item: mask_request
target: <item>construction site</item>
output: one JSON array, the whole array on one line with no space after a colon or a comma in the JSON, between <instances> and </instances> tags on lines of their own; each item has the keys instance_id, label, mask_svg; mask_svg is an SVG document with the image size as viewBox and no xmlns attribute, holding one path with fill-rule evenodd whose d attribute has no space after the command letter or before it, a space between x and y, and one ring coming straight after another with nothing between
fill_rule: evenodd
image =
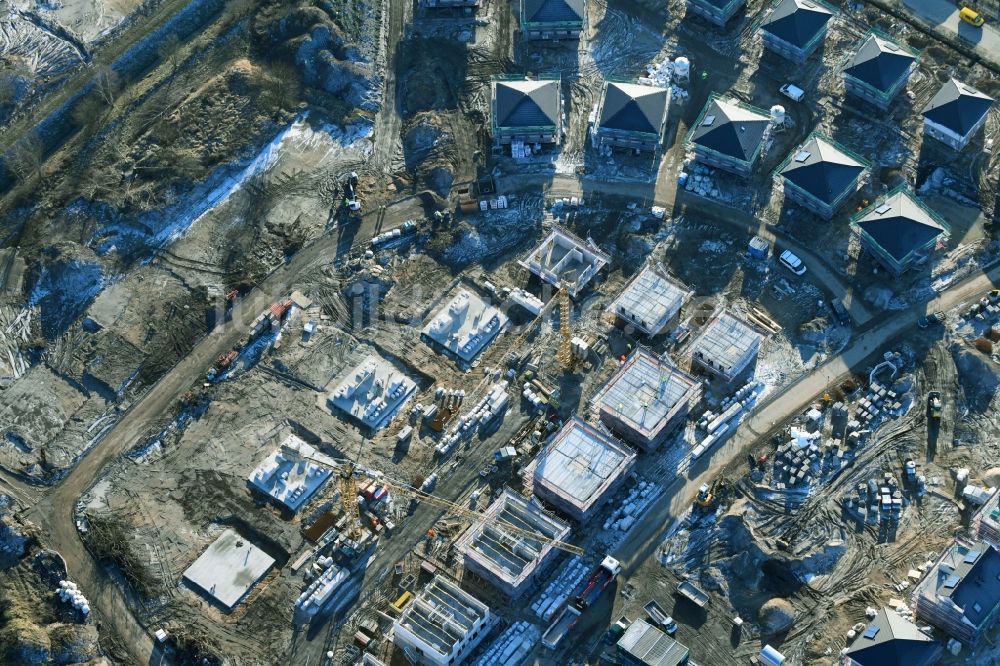
<instances>
[{"instance_id":1,"label":"construction site","mask_svg":"<svg viewBox=\"0 0 1000 666\"><path fill-rule=\"evenodd\" d=\"M669 0L382 1L160 0L138 3L10 1L0 38L0 425L0 664L562 665L567 664L845 666L995 665L1000 613L1000 194L1000 9L986 1L969 15L898 0Z\"/></svg>"}]
</instances>

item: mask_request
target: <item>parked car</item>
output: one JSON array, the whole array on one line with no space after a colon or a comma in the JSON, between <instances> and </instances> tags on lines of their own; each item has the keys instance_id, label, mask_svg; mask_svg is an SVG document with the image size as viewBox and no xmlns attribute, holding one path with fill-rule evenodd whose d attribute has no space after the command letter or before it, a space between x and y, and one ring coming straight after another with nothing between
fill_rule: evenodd
<instances>
[{"instance_id":1,"label":"parked car","mask_svg":"<svg viewBox=\"0 0 1000 666\"><path fill-rule=\"evenodd\" d=\"M779 88L780 92L787 97L797 102L802 101L805 95L805 91L791 83L786 83Z\"/></svg>"},{"instance_id":2,"label":"parked car","mask_svg":"<svg viewBox=\"0 0 1000 666\"><path fill-rule=\"evenodd\" d=\"M839 298L832 298L829 303L836 319L843 326L849 326L852 320L847 309Z\"/></svg>"},{"instance_id":3,"label":"parked car","mask_svg":"<svg viewBox=\"0 0 1000 666\"><path fill-rule=\"evenodd\" d=\"M959 13L961 20L975 27L980 27L984 24L985 20L983 16L973 9L969 7L963 7Z\"/></svg>"},{"instance_id":4,"label":"parked car","mask_svg":"<svg viewBox=\"0 0 1000 666\"><path fill-rule=\"evenodd\" d=\"M942 312L936 312L920 318L917 322L918 327L922 328L926 328L931 325L941 323L944 321L945 317Z\"/></svg>"},{"instance_id":5,"label":"parked car","mask_svg":"<svg viewBox=\"0 0 1000 666\"><path fill-rule=\"evenodd\" d=\"M790 250L785 249L781 254L779 258L780 263L790 270L793 273L800 276L806 273L807 269L801 259Z\"/></svg>"}]
</instances>

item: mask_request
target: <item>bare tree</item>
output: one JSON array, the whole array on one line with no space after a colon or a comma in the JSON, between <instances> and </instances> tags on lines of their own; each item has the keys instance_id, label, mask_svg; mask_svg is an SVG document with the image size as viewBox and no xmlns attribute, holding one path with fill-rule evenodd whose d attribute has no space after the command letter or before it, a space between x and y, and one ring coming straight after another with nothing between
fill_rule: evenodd
<instances>
[{"instance_id":1,"label":"bare tree","mask_svg":"<svg viewBox=\"0 0 1000 666\"><path fill-rule=\"evenodd\" d=\"M30 135L21 139L11 147L6 159L6 164L9 170L23 183L27 181L33 176L40 176L42 166L44 162L44 149L40 140L34 135Z\"/></svg>"},{"instance_id":2,"label":"bare tree","mask_svg":"<svg viewBox=\"0 0 1000 666\"><path fill-rule=\"evenodd\" d=\"M0 107L9 104L16 100L17 93L16 79L13 75L7 74L0 74Z\"/></svg>"},{"instance_id":3,"label":"bare tree","mask_svg":"<svg viewBox=\"0 0 1000 666\"><path fill-rule=\"evenodd\" d=\"M95 78L95 88L108 107L113 107L121 89L121 82L117 73L110 66L106 66L100 70Z\"/></svg>"},{"instance_id":4,"label":"bare tree","mask_svg":"<svg viewBox=\"0 0 1000 666\"><path fill-rule=\"evenodd\" d=\"M180 63L181 56L180 51L181 43L176 34L171 33L164 38L157 50L158 56L161 62L170 64L171 70L171 75L175 74Z\"/></svg>"}]
</instances>

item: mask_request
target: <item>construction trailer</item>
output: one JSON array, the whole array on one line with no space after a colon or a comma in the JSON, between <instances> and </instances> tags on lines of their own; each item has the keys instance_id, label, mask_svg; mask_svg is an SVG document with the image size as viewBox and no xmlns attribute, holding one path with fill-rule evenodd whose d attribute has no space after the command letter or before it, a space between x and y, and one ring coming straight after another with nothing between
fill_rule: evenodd
<instances>
[{"instance_id":1,"label":"construction trailer","mask_svg":"<svg viewBox=\"0 0 1000 666\"><path fill-rule=\"evenodd\" d=\"M530 588L542 570L558 553L552 540L564 541L570 532L569 524L548 513L539 505L506 488L482 515L482 519L473 524L456 542L456 550L463 554L465 568L479 576L511 598L517 598ZM498 520L539 534L537 539L505 529Z\"/></svg>"},{"instance_id":2,"label":"construction trailer","mask_svg":"<svg viewBox=\"0 0 1000 666\"><path fill-rule=\"evenodd\" d=\"M911 596L911 605L917 618L933 625L968 647L975 647L1000 616L1000 551L984 541L967 541L955 539L944 551L914 587Z\"/></svg>"},{"instance_id":3,"label":"construction trailer","mask_svg":"<svg viewBox=\"0 0 1000 666\"><path fill-rule=\"evenodd\" d=\"M634 466L636 453L627 447L575 416L565 423L540 452L535 465L533 488L537 496L576 521L583 522L592 517L623 483Z\"/></svg>"},{"instance_id":4,"label":"construction trailer","mask_svg":"<svg viewBox=\"0 0 1000 666\"><path fill-rule=\"evenodd\" d=\"M599 411L600 418L609 428L628 442L646 451L656 448L673 433L683 426L692 407L700 401L703 393L703 385L701 381L667 360L639 346L608 380L595 396L593 402Z\"/></svg>"},{"instance_id":5,"label":"construction trailer","mask_svg":"<svg viewBox=\"0 0 1000 666\"><path fill-rule=\"evenodd\" d=\"M454 582L438 573L406 606L402 613L393 623L393 643L403 651L410 663L431 666L451 666L462 663L487 635L495 620L488 606L462 589Z\"/></svg>"}]
</instances>

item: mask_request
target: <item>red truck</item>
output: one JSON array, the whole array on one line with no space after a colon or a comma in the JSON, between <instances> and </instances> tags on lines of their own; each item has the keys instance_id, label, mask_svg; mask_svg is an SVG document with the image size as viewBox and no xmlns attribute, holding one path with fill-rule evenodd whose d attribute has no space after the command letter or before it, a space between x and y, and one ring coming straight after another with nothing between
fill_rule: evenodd
<instances>
[{"instance_id":1,"label":"red truck","mask_svg":"<svg viewBox=\"0 0 1000 666\"><path fill-rule=\"evenodd\" d=\"M556 649L561 642L577 623L583 612L597 600L603 592L616 578L621 571L621 566L619 561L607 555L602 561L581 585L577 594L573 597L573 601L561 610L541 638L544 646L550 649Z\"/></svg>"}]
</instances>

